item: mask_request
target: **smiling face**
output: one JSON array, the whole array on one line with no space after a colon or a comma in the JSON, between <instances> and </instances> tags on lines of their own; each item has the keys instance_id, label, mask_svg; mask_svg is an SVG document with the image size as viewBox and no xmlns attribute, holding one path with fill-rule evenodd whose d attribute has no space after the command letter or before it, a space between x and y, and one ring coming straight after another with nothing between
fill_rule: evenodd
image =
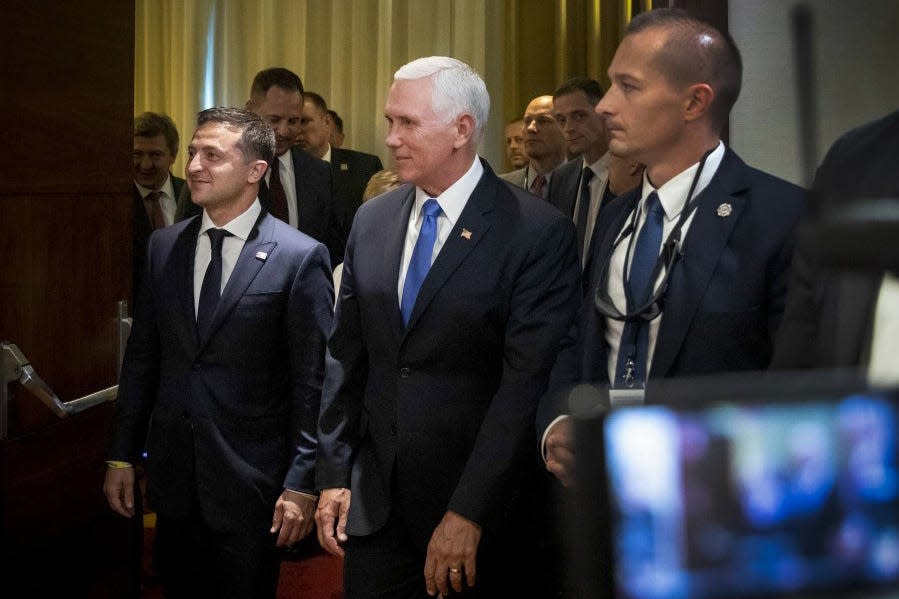
<instances>
[{"instance_id":1,"label":"smiling face","mask_svg":"<svg viewBox=\"0 0 899 599\"><path fill-rule=\"evenodd\" d=\"M264 172L266 164L263 160L248 161L239 145L241 134L239 130L217 123L206 123L197 129L188 148L188 162L186 168L186 176L191 195L192 201L209 212L227 212L255 198L258 180Z\"/></svg>"},{"instance_id":2,"label":"smiling face","mask_svg":"<svg viewBox=\"0 0 899 599\"><path fill-rule=\"evenodd\" d=\"M299 91L282 88L273 84L264 94L255 94L247 104L247 108L253 111L270 124L275 134L276 144L275 152L276 156L280 156L287 152L294 143L300 130L303 107L303 99Z\"/></svg>"},{"instance_id":3,"label":"smiling face","mask_svg":"<svg viewBox=\"0 0 899 599\"><path fill-rule=\"evenodd\" d=\"M144 187L157 191L165 182L175 158L168 146L164 135L160 134L153 137L135 136L133 148L133 172L135 182Z\"/></svg>"},{"instance_id":4,"label":"smiling face","mask_svg":"<svg viewBox=\"0 0 899 599\"><path fill-rule=\"evenodd\" d=\"M596 112L604 116L609 136L609 150L615 155L645 164L650 169L657 164L675 161L670 159L679 153L685 126L684 112L689 102L689 90L672 83L656 66L655 57L663 48L668 33L660 28L650 28L626 36L619 46L608 71L611 86L596 107Z\"/></svg>"},{"instance_id":5,"label":"smiling face","mask_svg":"<svg viewBox=\"0 0 899 599\"><path fill-rule=\"evenodd\" d=\"M605 130L603 117L595 112L595 107L589 100L586 93L580 89L570 93L554 97L553 104L553 113L563 132L567 145L569 154L583 154L590 165L603 155L607 148L607 134Z\"/></svg>"},{"instance_id":6,"label":"smiling face","mask_svg":"<svg viewBox=\"0 0 899 599\"><path fill-rule=\"evenodd\" d=\"M459 151L470 139L460 132L460 123L465 117L460 116L448 122L433 110L433 77L411 80L396 79L390 88L385 108L385 115L388 125L386 144L392 153L400 180L413 184L426 190L429 195L436 197L454 182L461 175L458 171L459 164L467 158L460 158ZM472 154L465 168L469 167Z\"/></svg>"}]
</instances>

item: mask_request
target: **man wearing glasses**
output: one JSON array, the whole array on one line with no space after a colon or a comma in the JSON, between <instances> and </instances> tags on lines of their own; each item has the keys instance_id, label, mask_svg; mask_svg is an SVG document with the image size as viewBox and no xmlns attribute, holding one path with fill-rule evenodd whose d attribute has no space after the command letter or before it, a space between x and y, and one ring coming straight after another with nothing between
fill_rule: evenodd
<instances>
[{"instance_id":1,"label":"man wearing glasses","mask_svg":"<svg viewBox=\"0 0 899 599\"><path fill-rule=\"evenodd\" d=\"M609 386L612 405L642 401L646 379L766 368L771 358L773 338L783 313L790 261L804 193L800 188L749 167L719 139L740 89L742 68L739 52L730 37L679 10L661 9L639 15L632 21L608 71L612 85L595 109L606 117L611 154L646 165L641 186L607 205L596 224L593 263L587 295L576 324L556 362L548 392L541 403L537 425L548 470L569 486L574 460L571 429L563 399L574 384L586 382Z\"/></svg>"}]
</instances>

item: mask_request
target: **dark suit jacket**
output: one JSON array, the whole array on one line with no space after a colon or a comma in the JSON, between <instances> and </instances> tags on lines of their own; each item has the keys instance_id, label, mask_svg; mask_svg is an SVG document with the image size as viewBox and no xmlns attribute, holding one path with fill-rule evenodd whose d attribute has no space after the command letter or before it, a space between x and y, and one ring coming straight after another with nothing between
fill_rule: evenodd
<instances>
[{"instance_id":1,"label":"dark suit jacket","mask_svg":"<svg viewBox=\"0 0 899 599\"><path fill-rule=\"evenodd\" d=\"M849 368L866 365L872 332L874 309L883 273L863 270L862 265L855 271L831 269L817 262L809 245L800 245L795 257L783 327L779 333L772 367L788 369L813 367L824 368ZM817 171L814 185L816 205L809 208L816 209L843 204L857 198L897 198L899 192L899 111L847 132L834 143ZM814 223L816 215L810 211L807 217L810 224Z\"/></svg>"},{"instance_id":2,"label":"dark suit jacket","mask_svg":"<svg viewBox=\"0 0 899 599\"><path fill-rule=\"evenodd\" d=\"M547 200L564 214L573 220L575 207L579 191L579 187L583 162L583 158L579 156L560 165L554 172L549 184Z\"/></svg>"},{"instance_id":3,"label":"dark suit jacket","mask_svg":"<svg viewBox=\"0 0 899 599\"><path fill-rule=\"evenodd\" d=\"M334 231L333 235L340 241L341 246L345 246L356 210L361 205L363 193L372 175L384 168L378 156L348 149L331 147L331 171L336 207L336 217L333 224ZM342 254L338 261L342 261Z\"/></svg>"},{"instance_id":4,"label":"dark suit jacket","mask_svg":"<svg viewBox=\"0 0 899 599\"><path fill-rule=\"evenodd\" d=\"M364 204L357 213L347 248L334 329L329 341L329 357L320 423L318 488L351 487L352 495L347 532L364 536L379 530L392 512L408 525L410 537L423 549L447 509L483 525L486 535L501 529L521 471L535 472L531 434L537 402L546 384L553 355L576 310L578 272L573 224L556 210L528 193L501 182L485 162L485 172L423 283L407 329L402 325L397 288L402 251L415 190L408 184Z\"/></svg>"},{"instance_id":5,"label":"dark suit jacket","mask_svg":"<svg viewBox=\"0 0 899 599\"><path fill-rule=\"evenodd\" d=\"M149 237L153 230L153 226L147 214L142 197L137 187L132 185L134 202L133 217L133 281L132 294L134 298L138 297L140 284L142 280L146 263L146 250ZM174 199L177 203L185 186L185 180L170 174L173 189Z\"/></svg>"},{"instance_id":6,"label":"dark suit jacket","mask_svg":"<svg viewBox=\"0 0 899 599\"><path fill-rule=\"evenodd\" d=\"M150 498L156 512L171 518L185 518L195 501L211 528L222 531L249 530L270 524L276 499L285 487L297 490L313 490L312 465L316 450L315 429L323 377L326 335L330 326L333 297L329 262L323 246L263 211L242 251L221 298L207 338L198 340L194 311L193 266L200 216L154 232L150 239L147 282L137 303L121 375L110 458L135 462L146 446Z\"/></svg>"},{"instance_id":7,"label":"dark suit jacket","mask_svg":"<svg viewBox=\"0 0 899 599\"><path fill-rule=\"evenodd\" d=\"M735 153L728 149L717 172L699 198L699 204L683 244L683 254L671 274L649 377L658 378L767 368L771 356L774 337L784 309L789 268L805 192L798 187L747 166ZM572 385L583 382L608 383L608 350L605 340L605 318L596 311L594 301L601 265L609 261L614 241L641 197L639 188L614 200L601 212L596 225L596 241L588 294L554 367L549 391L541 403L537 426L540 435L555 417L567 411L563 399ZM733 209L728 217L717 216L718 206L727 203Z\"/></svg>"},{"instance_id":8,"label":"dark suit jacket","mask_svg":"<svg viewBox=\"0 0 899 599\"><path fill-rule=\"evenodd\" d=\"M326 162L315 157L295 145L290 150L294 171L296 187L298 215L298 229L312 238L325 244L328 249L332 263L339 263L343 253L343 243L333 234L332 219L337 218L336 205L333 196L333 186L330 167ZM176 215L176 222L202 212L199 206L192 203L188 185L184 189L178 200L178 209ZM260 184L259 199L263 207L268 211L269 205L269 191L264 179Z\"/></svg>"}]
</instances>

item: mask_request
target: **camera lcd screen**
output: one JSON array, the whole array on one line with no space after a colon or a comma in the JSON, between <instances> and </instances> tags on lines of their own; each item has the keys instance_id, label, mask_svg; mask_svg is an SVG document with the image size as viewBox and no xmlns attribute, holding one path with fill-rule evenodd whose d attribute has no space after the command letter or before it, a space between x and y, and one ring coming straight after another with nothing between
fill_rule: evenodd
<instances>
[{"instance_id":1,"label":"camera lcd screen","mask_svg":"<svg viewBox=\"0 0 899 599\"><path fill-rule=\"evenodd\" d=\"M707 599L719 597L766 597L807 594L896 587L899 577L899 457L897 453L897 404L887 393L865 392L835 399L770 403L730 403L679 409L657 404L614 410L603 417L602 435L614 597L636 599Z\"/></svg>"}]
</instances>

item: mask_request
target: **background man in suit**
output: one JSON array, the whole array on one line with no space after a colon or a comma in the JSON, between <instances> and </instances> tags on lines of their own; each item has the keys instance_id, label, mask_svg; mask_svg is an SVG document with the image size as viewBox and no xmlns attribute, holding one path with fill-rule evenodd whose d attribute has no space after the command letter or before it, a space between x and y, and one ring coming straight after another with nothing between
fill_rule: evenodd
<instances>
[{"instance_id":1,"label":"background man in suit","mask_svg":"<svg viewBox=\"0 0 899 599\"><path fill-rule=\"evenodd\" d=\"M772 364L772 368L867 368L874 381L895 385L899 370L896 360L899 319L896 307L899 303L899 278L872 261L856 260L853 268L840 268L823 263L816 255L813 243L810 239L801 245L795 256L787 305ZM832 145L816 174L814 186L817 213L810 213L808 222L813 228L820 214L854 201L899 197L899 110L846 133Z\"/></svg>"},{"instance_id":2,"label":"background man in suit","mask_svg":"<svg viewBox=\"0 0 899 599\"><path fill-rule=\"evenodd\" d=\"M157 514L156 563L169 597L275 597L279 566L277 547L289 545L310 532L315 503L313 469L316 444L315 431L323 377L326 335L330 326L333 292L326 248L265 212L257 198L259 183L273 155L274 139L270 126L246 109L217 109L202 111L189 149L188 184L203 213L151 235L146 285L137 305L123 367L104 491L113 510L127 517L134 517L133 465L146 448L149 498Z\"/></svg>"},{"instance_id":3,"label":"background man in suit","mask_svg":"<svg viewBox=\"0 0 899 599\"><path fill-rule=\"evenodd\" d=\"M332 147L329 142L332 124L324 98L315 92L305 91L301 123L296 141L304 150L330 164L335 205L335 218L332 224L332 235L339 240L341 245L345 245L355 212L361 204L365 187L372 175L383 168L380 158L374 155L348 149Z\"/></svg>"},{"instance_id":4,"label":"background man in suit","mask_svg":"<svg viewBox=\"0 0 899 599\"><path fill-rule=\"evenodd\" d=\"M347 247L342 286L332 335L319 430L318 487L324 489L316 517L322 546L339 556L345 548L345 585L347 597L416 597L474 587L470 592L485 597L526 596L535 579L521 576L521 569L539 574L532 532L533 507L523 517L519 509L537 467L527 435L532 431L537 400L546 384L552 353L576 310L578 277L573 224L554 208L501 181L476 154L490 108L485 82L465 64L452 58L432 57L414 61L397 70L386 101L387 141L405 185L369 201L359 209Z\"/></svg>"},{"instance_id":5,"label":"background man in suit","mask_svg":"<svg viewBox=\"0 0 899 599\"><path fill-rule=\"evenodd\" d=\"M345 139L343 120L336 111L332 109L328 109L328 115L330 116L331 128L329 142L332 148L338 148L342 147Z\"/></svg>"},{"instance_id":6,"label":"background man in suit","mask_svg":"<svg viewBox=\"0 0 899 599\"><path fill-rule=\"evenodd\" d=\"M523 135L524 123L522 118L517 118L506 125L504 132L504 140L507 160L513 171L527 167L528 159L524 151Z\"/></svg>"},{"instance_id":7,"label":"background man in suit","mask_svg":"<svg viewBox=\"0 0 899 599\"><path fill-rule=\"evenodd\" d=\"M270 124L275 134L277 163L273 162L260 185L259 198L262 206L272 214L327 246L332 262L342 259L343 243L333 235L331 219L335 217L335 205L332 195L332 185L330 169L327 164L297 147L293 147L301 123L303 100L303 87L300 78L288 69L275 67L258 72L254 79L246 106ZM197 214L201 209L192 203L189 190L179 198L178 220Z\"/></svg>"},{"instance_id":8,"label":"background man in suit","mask_svg":"<svg viewBox=\"0 0 899 599\"><path fill-rule=\"evenodd\" d=\"M537 429L543 432L547 468L567 483L572 463L570 424L562 400L572 385L581 382L610 383L617 398L622 393L637 395L647 377L654 378L767 368L771 356L773 339L782 316L796 228L804 196L802 189L747 166L720 141L720 132L740 91L742 68L738 50L727 35L679 10L657 9L634 18L609 67L611 87L595 109L606 117L611 153L647 165L642 186L610 203L599 215L588 298L554 368L549 392L541 403ZM680 227L682 243L676 244L672 235ZM656 292L664 294L664 304L654 301ZM625 323L622 316L637 316ZM659 309L660 316L646 320Z\"/></svg>"},{"instance_id":9,"label":"background man in suit","mask_svg":"<svg viewBox=\"0 0 899 599\"><path fill-rule=\"evenodd\" d=\"M523 117L524 129L523 135L525 152L529 160L527 167L501 175L501 178L526 189L539 197L546 199L553 171L566 160L566 146L564 136L552 113L553 107L552 96L546 95L534 98L527 106Z\"/></svg>"},{"instance_id":10,"label":"background man in suit","mask_svg":"<svg viewBox=\"0 0 899 599\"><path fill-rule=\"evenodd\" d=\"M133 252L133 295L137 296L145 265L147 242L152 230L173 224L177 199L184 185L184 180L170 174L170 169L176 158L179 146L179 137L177 129L171 118L164 114L145 112L134 118L134 139L133 162L134 177Z\"/></svg>"}]
</instances>

